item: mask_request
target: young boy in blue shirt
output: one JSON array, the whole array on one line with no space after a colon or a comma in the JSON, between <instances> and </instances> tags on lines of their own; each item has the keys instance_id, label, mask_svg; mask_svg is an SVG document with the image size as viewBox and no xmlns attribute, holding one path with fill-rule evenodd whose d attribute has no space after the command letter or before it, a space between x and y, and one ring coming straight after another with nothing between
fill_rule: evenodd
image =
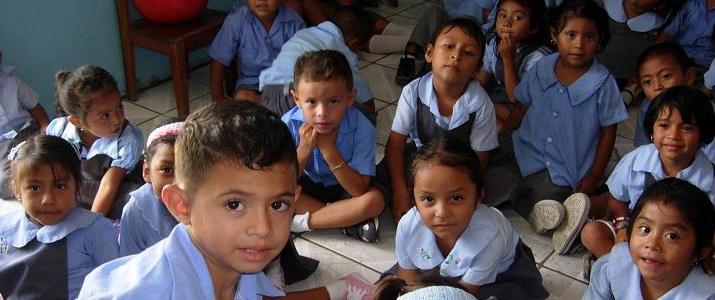
<instances>
[{"instance_id":1,"label":"young boy in blue shirt","mask_svg":"<svg viewBox=\"0 0 715 300\"><path fill-rule=\"evenodd\" d=\"M315 229L344 228L343 233L370 243L378 241L378 224L376 218L384 208L384 199L382 193L370 184L375 173L375 160L376 138L374 128L368 119L353 106L356 92L353 86L353 79L348 61L340 52L333 50L318 50L303 54L295 64L295 85L291 92L296 106L283 115L282 120L288 125L296 146L302 188L291 227L293 232L302 232Z\"/></svg>"},{"instance_id":2,"label":"young boy in blue shirt","mask_svg":"<svg viewBox=\"0 0 715 300\"><path fill-rule=\"evenodd\" d=\"M258 76L262 70L268 67L278 54L283 44L288 40L299 30L305 28L305 23L299 15L280 0L247 0L245 6L241 6L227 16L221 29L214 39L208 51L212 59L210 70L211 96L214 101L225 99L223 84L224 67L229 67L235 58L239 67L239 75L235 87L235 94L230 96L237 99L260 101L260 94L258 90Z\"/></svg>"},{"instance_id":3,"label":"young boy in blue shirt","mask_svg":"<svg viewBox=\"0 0 715 300\"><path fill-rule=\"evenodd\" d=\"M180 222L168 237L137 255L124 257L100 266L87 276L78 299L98 299L102 298L125 299L146 298L148 294L154 299L259 299L264 296L282 296L283 294L262 271L282 250L289 238L289 229L295 203L299 193L296 152L291 147L291 135L278 117L255 104L244 101L228 101L209 105L191 114L185 123L175 145L176 169L175 183L164 187L162 197L169 210ZM271 134L256 134L264 131Z\"/></svg>"},{"instance_id":4,"label":"young boy in blue shirt","mask_svg":"<svg viewBox=\"0 0 715 300\"><path fill-rule=\"evenodd\" d=\"M352 74L352 80L357 91L356 107L372 119L376 118L373 96L366 81L360 75L357 56L354 52L358 50L370 36L371 32L366 20L360 19L352 7L343 7L333 16L332 21L327 21L312 27L298 31L291 39L287 41L270 67L261 72L259 89L262 93L261 104L278 114L282 115L292 108L295 104L289 93L290 87L294 81L294 67L297 59L306 52L318 50L336 50L343 54L349 63Z\"/></svg>"}]
</instances>

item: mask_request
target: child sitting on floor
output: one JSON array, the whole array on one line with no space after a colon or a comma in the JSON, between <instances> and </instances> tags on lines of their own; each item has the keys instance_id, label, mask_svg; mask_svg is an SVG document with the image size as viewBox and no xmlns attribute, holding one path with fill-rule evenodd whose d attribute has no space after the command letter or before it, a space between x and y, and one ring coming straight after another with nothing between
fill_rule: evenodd
<instances>
[{"instance_id":1,"label":"child sitting on floor","mask_svg":"<svg viewBox=\"0 0 715 300\"><path fill-rule=\"evenodd\" d=\"M49 123L49 119L45 110L38 102L38 96L36 92L19 78L15 73L15 67L2 64L2 53L0 50L0 105L2 113L0 116L0 199L10 200L13 196L10 187L11 176L10 173L10 162L7 157L11 149L32 135L44 132Z\"/></svg>"},{"instance_id":2,"label":"child sitting on floor","mask_svg":"<svg viewBox=\"0 0 715 300\"><path fill-rule=\"evenodd\" d=\"M80 192L80 160L73 146L59 137L39 135L30 138L11 151L10 158L12 162L11 173L12 179L11 188L16 198L21 202L23 209L0 211L0 293L7 299L76 299L86 275L96 267L118 257L117 238L111 222L98 214L76 207L77 196Z\"/></svg>"},{"instance_id":3,"label":"child sitting on floor","mask_svg":"<svg viewBox=\"0 0 715 300\"><path fill-rule=\"evenodd\" d=\"M63 110L68 116L56 118L47 127L46 134L61 137L68 141L79 150L82 163L82 181L79 205L105 215L112 219L120 218L123 207L129 199L129 193L142 185L140 159L143 146L142 131L124 118L124 110L117 85L112 75L100 67L87 64L72 71L63 71L56 74L55 79L57 100Z\"/></svg>"},{"instance_id":4,"label":"child sitting on floor","mask_svg":"<svg viewBox=\"0 0 715 300\"><path fill-rule=\"evenodd\" d=\"M120 258L103 265L89 274L78 299L130 299L145 298L148 294L153 299L258 299L264 296L280 296L284 293L274 285L261 270L278 255L289 239L289 229L294 206L300 189L297 183L297 162L295 152L291 146L291 135L279 118L254 103L232 101L211 104L191 114L186 121L176 142L176 183L164 187L161 197L169 210L180 222L166 238L137 255Z\"/></svg>"},{"instance_id":5,"label":"child sitting on floor","mask_svg":"<svg viewBox=\"0 0 715 300\"><path fill-rule=\"evenodd\" d=\"M161 195L163 187L174 183L174 171L175 167L174 146L177 137L181 130L182 122L173 122L159 127L151 132L147 140L142 172L146 184L130 193L130 199L123 209L120 231L120 256L136 254L153 245L169 235L178 222L171 214L161 200Z\"/></svg>"},{"instance_id":6,"label":"child sitting on floor","mask_svg":"<svg viewBox=\"0 0 715 300\"><path fill-rule=\"evenodd\" d=\"M437 272L443 277L447 277L480 299L486 299L492 296L502 299L545 299L549 294L542 285L542 279L529 248L523 244L508 220L497 209L480 204L485 194L478 156L468 144L452 136L446 136L417 151L409 176L411 198L415 205L399 221L395 241L395 253L397 260L397 275L409 284L419 284L420 273Z\"/></svg>"},{"instance_id":7,"label":"child sitting on floor","mask_svg":"<svg viewBox=\"0 0 715 300\"><path fill-rule=\"evenodd\" d=\"M645 117L645 132L651 139L652 143L641 146L626 154L619 162L607 182L609 191L604 196L594 197L593 202L606 202L607 205L596 205L590 214L595 217L606 217L606 206L609 218L587 223L581 232L581 239L585 247L597 258L609 252L615 243L627 241L626 229L634 220L628 218L629 212L635 208L642 193L652 182L668 177L676 177L690 182L708 194L711 200L715 202L715 183L713 179L715 175L713 165L702 152L701 147L712 141L715 134L715 114L709 100L704 93L694 88L677 86L665 91L655 98Z\"/></svg>"},{"instance_id":8,"label":"child sitting on floor","mask_svg":"<svg viewBox=\"0 0 715 300\"><path fill-rule=\"evenodd\" d=\"M235 94L231 95L234 99L252 100L258 102L261 98L258 88L258 77L263 69L268 68L279 52L284 43L288 40L299 30L305 28L305 24L300 16L280 0L247 0L246 5L238 8L227 16L221 29L216 36L208 50L208 54L212 59L210 66L210 72L211 94L213 101L224 100L224 68L230 66L236 58L239 74L235 86Z\"/></svg>"},{"instance_id":9,"label":"child sitting on floor","mask_svg":"<svg viewBox=\"0 0 715 300\"><path fill-rule=\"evenodd\" d=\"M362 77L359 69L357 55L352 51L357 51L360 45L366 41L370 34L365 20L360 19L356 13L349 6L340 9L332 19L312 27L298 31L291 39L287 41L270 67L262 71L260 76L261 104L277 114L282 115L296 105L290 94L291 86L294 82L294 67L298 58L306 52L318 50L336 50L343 54L349 63L352 75L352 80L357 91L355 106L359 109L374 122L376 117L373 96L366 81Z\"/></svg>"},{"instance_id":10,"label":"child sitting on floor","mask_svg":"<svg viewBox=\"0 0 715 300\"><path fill-rule=\"evenodd\" d=\"M366 117L352 106L356 93L349 63L340 52L333 50L321 50L304 53L296 62L294 87L291 92L296 106L283 115L282 119L288 126L296 144L302 190L299 196L291 229L294 233L318 229L343 228L343 233L369 243L378 241L379 224L376 217L383 211L384 201L382 193L371 184L375 171L375 156L376 144L375 129Z\"/></svg>"},{"instance_id":11,"label":"child sitting on floor","mask_svg":"<svg viewBox=\"0 0 715 300\"><path fill-rule=\"evenodd\" d=\"M705 262L712 251L713 235L715 231L715 214L713 205L707 194L688 182L677 178L667 178L654 183L644 191L631 214L631 222L624 231L628 232L627 243L621 243L615 246L610 253L602 257L594 264L588 289L582 297L587 300L600 299L713 299L715 295L715 278Z\"/></svg>"},{"instance_id":12,"label":"child sitting on floor","mask_svg":"<svg viewBox=\"0 0 715 300\"><path fill-rule=\"evenodd\" d=\"M396 222L410 209L406 172L411 164L411 159L415 151L441 135L452 134L469 143L478 156L483 170L487 167L490 151L498 146L494 107L485 90L473 79L480 65L485 43L484 38L477 23L467 18L456 18L444 24L427 48L425 59L432 64L433 71L413 81L404 88L400 97L385 151L385 160L379 164L380 181L385 187L386 198L391 199L393 217ZM407 144L408 136L414 143Z\"/></svg>"}]
</instances>

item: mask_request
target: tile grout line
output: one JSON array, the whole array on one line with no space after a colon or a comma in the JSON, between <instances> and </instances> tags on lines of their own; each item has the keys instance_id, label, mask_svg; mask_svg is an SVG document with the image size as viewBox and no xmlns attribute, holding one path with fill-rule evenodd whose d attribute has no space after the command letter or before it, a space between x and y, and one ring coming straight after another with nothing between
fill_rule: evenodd
<instances>
[{"instance_id":1,"label":"tile grout line","mask_svg":"<svg viewBox=\"0 0 715 300\"><path fill-rule=\"evenodd\" d=\"M298 237L310 243L329 251L334 253L340 256L361 266L366 268L379 274L382 274L383 271L379 271L359 261L348 256L346 256L337 251L322 245L309 239L303 237L299 235Z\"/></svg>"}]
</instances>

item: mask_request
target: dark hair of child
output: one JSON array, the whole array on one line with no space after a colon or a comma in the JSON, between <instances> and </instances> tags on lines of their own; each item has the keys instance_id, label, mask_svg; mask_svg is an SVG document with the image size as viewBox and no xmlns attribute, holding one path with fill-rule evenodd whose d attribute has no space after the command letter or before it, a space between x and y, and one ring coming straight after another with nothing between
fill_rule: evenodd
<instances>
[{"instance_id":1,"label":"dark hair of child","mask_svg":"<svg viewBox=\"0 0 715 300\"><path fill-rule=\"evenodd\" d=\"M703 146L710 143L715 136L715 113L707 95L697 88L681 86L676 86L667 89L655 98L646 113L644 120L644 131L647 137L653 135L653 127L660 114L667 108L675 109L679 112L684 123L696 125L699 129L700 133L700 142Z\"/></svg>"},{"instance_id":2,"label":"dark hair of child","mask_svg":"<svg viewBox=\"0 0 715 300\"><path fill-rule=\"evenodd\" d=\"M11 169L13 180L17 180L23 177L26 173L43 165L49 165L53 172L53 176L57 177L57 171L54 169L57 165L62 167L67 172L72 175L77 185L81 179L80 162L79 156L76 149L68 142L60 137L45 135L36 135L29 138L19 146L13 158Z\"/></svg>"},{"instance_id":3,"label":"dark hair of child","mask_svg":"<svg viewBox=\"0 0 715 300\"><path fill-rule=\"evenodd\" d=\"M113 77L109 72L98 66L92 65L83 65L72 71L61 71L55 74L55 93L56 109L60 115L73 115L84 121L86 112L90 109L92 102L92 97L94 93L108 90L118 91L117 83Z\"/></svg>"},{"instance_id":4,"label":"dark hair of child","mask_svg":"<svg viewBox=\"0 0 715 300\"><path fill-rule=\"evenodd\" d=\"M346 85L349 90L353 90L353 81L352 72L349 63L345 57L341 52L334 50L318 50L304 53L296 61L294 69L294 84L297 85L302 81L324 81L338 79L344 80Z\"/></svg>"},{"instance_id":5,"label":"dark hair of child","mask_svg":"<svg viewBox=\"0 0 715 300\"><path fill-rule=\"evenodd\" d=\"M528 11L530 23L529 25L531 32L528 39L523 43L533 50L544 44L548 41L548 30L546 30L548 22L546 18L547 16L547 9L544 1L522 0L500 0L496 8L497 14L501 8L502 4L510 1L515 2L524 7L528 8ZM494 38L498 46L500 38L496 32L497 21L495 21L488 34L488 40Z\"/></svg>"},{"instance_id":6,"label":"dark hair of child","mask_svg":"<svg viewBox=\"0 0 715 300\"><path fill-rule=\"evenodd\" d=\"M635 220L642 210L645 205L650 204L665 206L677 209L680 214L695 232L695 252L697 256L712 245L713 235L715 232L715 211L708 195L697 187L687 181L673 177L669 177L653 183L645 190L639 199L637 204L631 214L630 219ZM629 238L634 229L633 222L628 227ZM705 266L708 264L701 264L706 273L711 273L715 270L708 270ZM698 258L698 263L709 258L702 259Z\"/></svg>"},{"instance_id":7,"label":"dark hair of child","mask_svg":"<svg viewBox=\"0 0 715 300\"><path fill-rule=\"evenodd\" d=\"M447 286L461 289L466 291L462 285L458 283L458 279L449 278L440 275L438 270L429 270L431 271L421 272L419 278L419 283L410 285L402 279L396 276L388 276L382 279L376 287L373 297L376 300L394 300L404 294L423 288L431 286Z\"/></svg>"},{"instance_id":8,"label":"dark hair of child","mask_svg":"<svg viewBox=\"0 0 715 300\"><path fill-rule=\"evenodd\" d=\"M486 39L478 23L471 17L464 16L462 17L454 18L441 26L435 33L432 38L431 43L432 45L436 44L437 39L441 34L446 33L455 28L459 29L468 36L472 38L476 41L480 48L480 53L484 53L485 43Z\"/></svg>"},{"instance_id":9,"label":"dark hair of child","mask_svg":"<svg viewBox=\"0 0 715 300\"><path fill-rule=\"evenodd\" d=\"M227 164L243 167L254 170L262 170L281 163L294 166L297 178L298 167L295 148L290 131L277 115L265 108L253 102L245 101L226 101L218 103L212 103L191 114L183 124L182 131L176 142L175 148L176 182L182 185L189 195L193 195L216 164Z\"/></svg>"},{"instance_id":10,"label":"dark hair of child","mask_svg":"<svg viewBox=\"0 0 715 300\"><path fill-rule=\"evenodd\" d=\"M353 37L357 38L361 45L369 40L372 34L372 27L368 20L370 19L369 14L361 8L355 5L348 5L339 8L331 18L331 21L340 29L344 36L344 38Z\"/></svg>"},{"instance_id":11,"label":"dark hair of child","mask_svg":"<svg viewBox=\"0 0 715 300\"><path fill-rule=\"evenodd\" d=\"M479 158L475 152L468 143L454 136L447 134L432 141L418 150L411 166L407 180L408 189L410 193L411 200L414 201L413 197L414 179L417 172L426 165L439 165L461 170L467 174L471 180L476 186L478 191L483 188L483 175L480 167Z\"/></svg>"},{"instance_id":12,"label":"dark hair of child","mask_svg":"<svg viewBox=\"0 0 715 300\"><path fill-rule=\"evenodd\" d=\"M151 142L153 143L146 145L146 149L144 151L144 158L147 162L151 162L152 158L156 151L159 145L163 144L168 145L173 147L176 142L177 136L167 135L169 136L163 136ZM155 129L160 127L166 125L173 123L182 121L184 118L169 118L167 119L163 119L155 123Z\"/></svg>"},{"instance_id":13,"label":"dark hair of child","mask_svg":"<svg viewBox=\"0 0 715 300\"><path fill-rule=\"evenodd\" d=\"M694 65L691 59L687 55L684 49L678 43L667 41L669 42L657 43L647 48L638 56L636 68L637 75L639 76L640 67L646 62L654 58L667 56L671 58L677 65L681 67L683 72L685 72Z\"/></svg>"},{"instance_id":14,"label":"dark hair of child","mask_svg":"<svg viewBox=\"0 0 715 300\"><path fill-rule=\"evenodd\" d=\"M609 27L609 17L606 11L593 0L567 0L553 10L553 16L551 19L555 21L551 24L550 31L551 34L556 35L561 32L569 21L576 18L582 18L593 21L595 23L598 33L598 37L599 51L604 49L610 39L611 35Z\"/></svg>"}]
</instances>

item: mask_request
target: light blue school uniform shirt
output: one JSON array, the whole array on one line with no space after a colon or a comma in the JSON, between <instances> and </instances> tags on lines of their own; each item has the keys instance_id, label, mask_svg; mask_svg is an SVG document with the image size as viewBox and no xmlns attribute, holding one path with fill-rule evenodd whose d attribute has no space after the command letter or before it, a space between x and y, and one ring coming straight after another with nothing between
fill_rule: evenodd
<instances>
[{"instance_id":1,"label":"light blue school uniform shirt","mask_svg":"<svg viewBox=\"0 0 715 300\"><path fill-rule=\"evenodd\" d=\"M705 72L704 77L704 83L705 87L711 90L715 87L715 60L714 58L710 65L708 70Z\"/></svg>"},{"instance_id":2,"label":"light blue school uniform shirt","mask_svg":"<svg viewBox=\"0 0 715 300\"><path fill-rule=\"evenodd\" d=\"M431 114L435 117L436 124L443 129L451 130L459 127L470 119L470 114L476 113L470 135L470 146L477 151L488 151L496 148L498 144L494 106L485 90L475 81L470 81L464 93L458 98L453 107L451 117L446 117L441 115L432 82L434 73L430 72L419 78L414 80L404 87L399 99L391 130L403 135L408 135L417 146L422 148L423 144L419 139L417 128L417 111L418 107L417 99L419 98L421 103L428 106Z\"/></svg>"},{"instance_id":3,"label":"light blue school uniform shirt","mask_svg":"<svg viewBox=\"0 0 715 300\"><path fill-rule=\"evenodd\" d=\"M491 38L487 44L483 58L483 70L491 74L495 74L498 61L498 45L495 38ZM518 67L518 76L521 78L542 58L550 54L547 49L543 47L539 47L524 57L521 63ZM522 46L517 48L516 51L517 55L526 49Z\"/></svg>"},{"instance_id":4,"label":"light blue school uniform shirt","mask_svg":"<svg viewBox=\"0 0 715 300\"><path fill-rule=\"evenodd\" d=\"M269 68L263 70L260 75L259 90L263 90L266 85L285 85L293 82L294 70L294 66L297 59L303 54L310 51L323 50L335 50L340 52L346 57L352 72L354 86L357 91L356 100L361 103L371 100L373 96L366 81L362 77L359 68L357 55L351 51L345 43L340 29L333 23L328 20L315 26L303 29L296 32L294 36L286 42Z\"/></svg>"},{"instance_id":5,"label":"light blue school uniform shirt","mask_svg":"<svg viewBox=\"0 0 715 300\"><path fill-rule=\"evenodd\" d=\"M263 69L268 68L279 52L283 44L288 40L299 30L305 28L305 23L299 15L284 4L280 4L276 17L267 33L261 22L250 10L247 6L243 6L232 12L225 19L222 27L214 39L207 52L211 57L226 66L230 65L233 59L237 58L241 74L237 80L236 87L247 86L257 86L259 81L258 77Z\"/></svg>"},{"instance_id":6,"label":"light blue school uniform shirt","mask_svg":"<svg viewBox=\"0 0 715 300\"><path fill-rule=\"evenodd\" d=\"M579 181L589 173L594 160L599 139L600 128L619 123L628 117L621 95L615 80L606 68L596 60L582 76L568 86L560 83L555 74L555 66L560 54L555 53L541 59L526 75L516 87L515 94L518 100L528 108L519 128L512 134L515 154L522 177L547 169L553 184L575 188Z\"/></svg>"},{"instance_id":7,"label":"light blue school uniform shirt","mask_svg":"<svg viewBox=\"0 0 715 300\"><path fill-rule=\"evenodd\" d=\"M66 238L67 259L68 299L75 299L78 294L87 274L100 265L118 257L118 245L113 226L109 220L100 215L81 208L73 208L63 220L56 224L39 227L30 221L23 209L16 209L0 212L0 249L3 243L7 243L16 248L24 247L34 239L42 243L49 244Z\"/></svg>"},{"instance_id":8,"label":"light blue school uniform shirt","mask_svg":"<svg viewBox=\"0 0 715 300\"><path fill-rule=\"evenodd\" d=\"M589 285L583 296L583 300L610 299L643 299L641 288L641 275L630 254L628 243L619 243L607 254L596 261L592 268ZM685 279L678 285L670 290L658 299L665 300L715 299L715 277L706 274L699 265L692 268Z\"/></svg>"},{"instance_id":9,"label":"light blue school uniform shirt","mask_svg":"<svg viewBox=\"0 0 715 300\"><path fill-rule=\"evenodd\" d=\"M73 124L68 121L68 117L60 117L51 121L46 130L46 134L61 137L71 143L76 149L80 150L80 155L82 160L90 159L96 155L103 154L112 158L111 167L117 167L125 169L129 174L139 161L141 157L143 146L143 139L141 130L137 127L131 124L127 124L118 137L110 138L97 138L88 150L82 146L78 130Z\"/></svg>"},{"instance_id":10,"label":"light blue school uniform shirt","mask_svg":"<svg viewBox=\"0 0 715 300\"><path fill-rule=\"evenodd\" d=\"M607 181L607 185L612 196L618 200L627 203L630 211L634 208L638 200L645 189L646 173L650 173L656 181L668 177L663 169L659 154L654 144L648 144L639 147L626 154L617 164ZM695 153L695 158L692 164L679 172L675 177L689 182L708 194L708 195L715 205L715 175L712 164L700 149Z\"/></svg>"},{"instance_id":11,"label":"light blue school uniform shirt","mask_svg":"<svg viewBox=\"0 0 715 300\"><path fill-rule=\"evenodd\" d=\"M353 170L361 175L374 176L376 167L375 162L376 140L375 129L368 119L357 109L351 106L346 111L344 116L339 125L336 142L337 149L346 164L350 166ZM317 183L321 183L325 186L331 186L339 184L337 180L330 169L331 168L324 159L319 149L316 147L312 152L303 173L309 177L312 182ZM282 116L282 120L288 127L292 135L295 146L299 146L300 140L299 130L304 121L303 112L299 106L295 106Z\"/></svg>"},{"instance_id":12,"label":"light blue school uniform shirt","mask_svg":"<svg viewBox=\"0 0 715 300\"><path fill-rule=\"evenodd\" d=\"M0 65L0 141L13 139L23 129L31 125L32 119L28 111L38 105L38 97L37 93L14 74L14 67L5 65Z\"/></svg>"},{"instance_id":13,"label":"light blue school uniform shirt","mask_svg":"<svg viewBox=\"0 0 715 300\"><path fill-rule=\"evenodd\" d=\"M445 10L450 18L456 18L462 16L468 16L472 17L480 24L485 24L486 20L484 19L483 10L493 11L496 6L498 1L496 0L478 0L474 1L454 0L443 0Z\"/></svg>"},{"instance_id":14,"label":"light blue school uniform shirt","mask_svg":"<svg viewBox=\"0 0 715 300\"><path fill-rule=\"evenodd\" d=\"M638 16L629 19L626 14L624 6L624 0L602 0L604 8L612 20L618 23L625 23L630 30L637 32L648 32L659 28L663 23L663 18L653 12L645 12Z\"/></svg>"},{"instance_id":15,"label":"light blue school uniform shirt","mask_svg":"<svg viewBox=\"0 0 715 300\"><path fill-rule=\"evenodd\" d=\"M712 45L711 38L715 24L715 9L708 10L706 0L688 0L679 12L674 16L672 21L664 30L672 40L676 42L682 46L690 58L694 60L699 66L705 67L709 65L715 56L715 46Z\"/></svg>"},{"instance_id":16,"label":"light blue school uniform shirt","mask_svg":"<svg viewBox=\"0 0 715 300\"><path fill-rule=\"evenodd\" d=\"M120 256L136 254L155 244L169 235L178 222L170 213L163 203L155 194L151 184L147 183L138 189L130 193L130 199L123 209L121 218L120 235Z\"/></svg>"},{"instance_id":17,"label":"light blue school uniform shirt","mask_svg":"<svg viewBox=\"0 0 715 300\"><path fill-rule=\"evenodd\" d=\"M429 270L439 266L441 276L460 277L464 282L474 285L483 285L493 283L499 273L506 272L513 262L519 237L512 227L510 222L496 209L482 204L478 204L469 224L457 241L454 247L445 258L437 245L435 236L424 223L416 207L411 208L399 221L396 234L396 248L395 253L399 267L403 269L420 270Z\"/></svg>"},{"instance_id":18,"label":"light blue school uniform shirt","mask_svg":"<svg viewBox=\"0 0 715 300\"><path fill-rule=\"evenodd\" d=\"M182 224L175 227L168 237L137 255L125 256L109 262L99 267L88 275L77 299L143 299L150 298L155 300L162 299L214 299L214 290L211 277L204 257L191 240L186 226ZM251 274L241 274L238 284L238 291L233 299L240 300L260 300L264 296L275 297L284 295L263 272Z\"/></svg>"}]
</instances>

